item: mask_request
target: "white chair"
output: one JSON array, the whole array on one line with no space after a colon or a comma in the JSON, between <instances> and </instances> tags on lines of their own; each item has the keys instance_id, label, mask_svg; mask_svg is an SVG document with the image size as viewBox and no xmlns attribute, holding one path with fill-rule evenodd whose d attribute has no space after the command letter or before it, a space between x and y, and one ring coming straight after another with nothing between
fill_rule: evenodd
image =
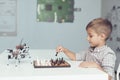
<instances>
[{"instance_id":1,"label":"white chair","mask_svg":"<svg viewBox=\"0 0 120 80\"><path fill-rule=\"evenodd\" d=\"M117 75L117 80L119 80L120 68L120 63L117 70L117 74L116 77Z\"/></svg>"}]
</instances>

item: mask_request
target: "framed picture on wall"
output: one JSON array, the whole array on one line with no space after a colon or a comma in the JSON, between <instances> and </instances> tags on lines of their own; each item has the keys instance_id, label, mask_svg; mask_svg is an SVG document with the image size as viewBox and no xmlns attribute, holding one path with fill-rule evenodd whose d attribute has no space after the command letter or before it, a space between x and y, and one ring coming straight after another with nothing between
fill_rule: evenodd
<instances>
[{"instance_id":1,"label":"framed picture on wall","mask_svg":"<svg viewBox=\"0 0 120 80\"><path fill-rule=\"evenodd\" d=\"M74 20L74 0L37 0L37 22L59 22L57 23L71 22L71 24Z\"/></svg>"},{"instance_id":2,"label":"framed picture on wall","mask_svg":"<svg viewBox=\"0 0 120 80\"><path fill-rule=\"evenodd\" d=\"M0 36L16 36L17 34L17 0L0 0Z\"/></svg>"}]
</instances>

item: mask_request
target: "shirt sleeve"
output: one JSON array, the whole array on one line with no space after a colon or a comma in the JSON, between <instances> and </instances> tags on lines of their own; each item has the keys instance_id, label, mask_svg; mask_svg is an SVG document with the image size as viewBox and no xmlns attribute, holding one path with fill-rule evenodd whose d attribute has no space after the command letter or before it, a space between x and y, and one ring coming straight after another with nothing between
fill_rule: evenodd
<instances>
[{"instance_id":1,"label":"shirt sleeve","mask_svg":"<svg viewBox=\"0 0 120 80\"><path fill-rule=\"evenodd\" d=\"M114 72L115 62L116 58L115 53L108 52L108 54L106 54L102 62L102 65L101 65L106 73L107 73L111 76L114 77Z\"/></svg>"},{"instance_id":2,"label":"shirt sleeve","mask_svg":"<svg viewBox=\"0 0 120 80\"><path fill-rule=\"evenodd\" d=\"M81 51L83 52L76 53L76 60L79 61L84 61L85 59L85 51Z\"/></svg>"}]
</instances>

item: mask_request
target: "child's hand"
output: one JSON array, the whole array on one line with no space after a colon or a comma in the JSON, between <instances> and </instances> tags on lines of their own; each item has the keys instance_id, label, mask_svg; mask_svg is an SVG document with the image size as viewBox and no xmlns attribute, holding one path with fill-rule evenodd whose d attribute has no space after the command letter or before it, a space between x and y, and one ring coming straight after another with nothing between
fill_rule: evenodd
<instances>
[{"instance_id":1,"label":"child's hand","mask_svg":"<svg viewBox=\"0 0 120 80\"><path fill-rule=\"evenodd\" d=\"M64 52L64 47L63 46L59 46L56 48L56 52L60 53L58 52Z\"/></svg>"},{"instance_id":2,"label":"child's hand","mask_svg":"<svg viewBox=\"0 0 120 80\"><path fill-rule=\"evenodd\" d=\"M65 48L62 46L58 46L56 49L56 57L58 53L61 52L62 52L66 55L72 60L76 60L76 57L75 53L66 48Z\"/></svg>"},{"instance_id":3,"label":"child's hand","mask_svg":"<svg viewBox=\"0 0 120 80\"><path fill-rule=\"evenodd\" d=\"M94 62L89 62L85 61L81 63L80 64L79 66L81 67L88 68L98 68L100 66L98 64Z\"/></svg>"}]
</instances>

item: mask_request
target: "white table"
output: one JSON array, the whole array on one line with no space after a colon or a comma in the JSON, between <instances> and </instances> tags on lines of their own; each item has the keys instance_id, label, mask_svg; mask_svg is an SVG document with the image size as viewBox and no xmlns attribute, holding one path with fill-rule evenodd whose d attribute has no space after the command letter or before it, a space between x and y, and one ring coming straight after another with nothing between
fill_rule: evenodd
<instances>
[{"instance_id":1,"label":"white table","mask_svg":"<svg viewBox=\"0 0 120 80\"><path fill-rule=\"evenodd\" d=\"M58 54L57 58L58 57L63 57L66 61L70 63L71 67L69 68L40 68L38 69L33 67L33 66L34 65L29 62L32 61L38 58L39 59L49 59L54 58L52 59L56 58L55 54L55 50L41 50L35 49L37 50L33 49L35 50L30 50L31 59L30 60L26 59L23 59L20 64L16 67L15 67L14 63L11 63L8 67L7 65L7 61L8 63L7 56L8 54L5 50L4 52L0 54L0 80L61 80L59 79L64 80L108 80L108 75L105 73L95 68L81 68L77 66L80 64L80 61L72 61L67 58L68 57L63 54L64 53Z\"/></svg>"}]
</instances>

